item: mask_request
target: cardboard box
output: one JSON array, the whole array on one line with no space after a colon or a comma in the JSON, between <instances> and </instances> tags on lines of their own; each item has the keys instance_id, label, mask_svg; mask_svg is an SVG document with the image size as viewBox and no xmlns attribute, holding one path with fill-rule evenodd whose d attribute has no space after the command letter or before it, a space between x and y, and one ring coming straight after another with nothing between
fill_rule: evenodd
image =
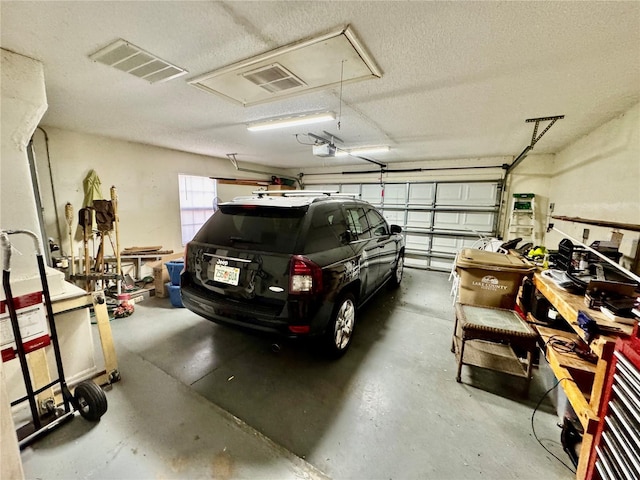
<instances>
[{"instance_id":1,"label":"cardboard box","mask_svg":"<svg viewBox=\"0 0 640 480\"><path fill-rule=\"evenodd\" d=\"M465 304L510 309L514 309L518 291L524 277L533 274L535 266L516 256L472 249L464 249L459 255L456 262L456 271L460 277L459 290L459 302Z\"/></svg>"},{"instance_id":2,"label":"cardboard box","mask_svg":"<svg viewBox=\"0 0 640 480\"><path fill-rule=\"evenodd\" d=\"M169 296L169 293L166 288L166 283L170 281L169 273L165 265L166 262L174 260L183 259L185 254L181 253L175 253L164 256L159 261L150 262L148 265L152 267L153 273L155 292L155 296L165 298Z\"/></svg>"}]
</instances>

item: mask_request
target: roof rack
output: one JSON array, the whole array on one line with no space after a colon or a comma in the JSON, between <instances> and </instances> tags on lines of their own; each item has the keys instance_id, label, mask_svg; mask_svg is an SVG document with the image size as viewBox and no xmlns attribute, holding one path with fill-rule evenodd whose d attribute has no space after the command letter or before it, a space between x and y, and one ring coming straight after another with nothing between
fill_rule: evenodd
<instances>
[{"instance_id":1,"label":"roof rack","mask_svg":"<svg viewBox=\"0 0 640 480\"><path fill-rule=\"evenodd\" d=\"M354 197L358 194L340 193L337 191L311 190L291 190L287 191L279 190L267 191L259 190L252 193L261 197L265 195L274 195L290 197L305 196L319 196L326 195L324 196L345 197Z\"/></svg>"}]
</instances>

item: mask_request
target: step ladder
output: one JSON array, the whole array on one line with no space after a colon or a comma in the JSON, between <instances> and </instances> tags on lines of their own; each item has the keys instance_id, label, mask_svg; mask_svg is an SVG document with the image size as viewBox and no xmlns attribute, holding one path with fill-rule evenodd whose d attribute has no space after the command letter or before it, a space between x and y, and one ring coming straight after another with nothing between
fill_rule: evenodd
<instances>
[{"instance_id":1,"label":"step ladder","mask_svg":"<svg viewBox=\"0 0 640 480\"><path fill-rule=\"evenodd\" d=\"M521 237L524 242L536 243L536 217L535 194L531 193L514 193L512 198L511 209L509 224L509 239Z\"/></svg>"}]
</instances>

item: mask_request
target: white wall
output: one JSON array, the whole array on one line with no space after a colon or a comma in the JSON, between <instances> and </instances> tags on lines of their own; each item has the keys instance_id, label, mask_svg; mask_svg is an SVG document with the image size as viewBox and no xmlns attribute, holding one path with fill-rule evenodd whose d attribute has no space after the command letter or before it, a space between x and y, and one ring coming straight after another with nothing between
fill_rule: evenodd
<instances>
[{"instance_id":1,"label":"white wall","mask_svg":"<svg viewBox=\"0 0 640 480\"><path fill-rule=\"evenodd\" d=\"M38 233L40 229L32 186L26 147L34 130L47 108L43 68L41 63L30 58L0 49L1 57L1 91L2 113L1 117L0 204L0 227L4 229L25 229ZM11 241L24 255L13 255L11 259L13 278L23 276L34 269L35 261L32 255L34 248L30 238L23 236L12 236Z\"/></svg>"},{"instance_id":2,"label":"white wall","mask_svg":"<svg viewBox=\"0 0 640 480\"><path fill-rule=\"evenodd\" d=\"M554 215L636 224L640 224L640 104L637 104L622 115L608 122L572 144L556 155L552 168L552 176L550 182L550 201L555 203ZM588 228L590 233L587 245L596 240L610 240L612 229L577 223L554 220L555 227L581 241L583 229ZM624 236L620 250L627 256L623 260L623 265L628 266L636 251L639 233L621 230ZM547 236L547 243L554 248L563 237L554 231Z\"/></svg>"},{"instance_id":3,"label":"white wall","mask_svg":"<svg viewBox=\"0 0 640 480\"><path fill-rule=\"evenodd\" d=\"M84 195L83 180L91 169L95 170L101 179L103 196L108 199L110 186L115 186L118 193L118 207L120 219L121 247L160 245L164 248L180 252L184 249L181 244L178 174L269 180L270 176L236 171L228 159L209 157L98 136L85 134L43 126L48 136L49 158L47 156L44 133L40 130L35 133L34 140L45 213L45 224L48 235L57 237L50 178L52 176L57 204L57 210L62 236L63 251L68 252L68 232L64 210L65 203L70 202L74 209L74 230L77 224L77 214L82 205ZM222 201L250 193L256 187L223 185L218 195ZM242 164L242 168L265 169L251 164ZM82 244L75 242L75 253ZM107 247L107 254L111 254L111 248Z\"/></svg>"}]
</instances>

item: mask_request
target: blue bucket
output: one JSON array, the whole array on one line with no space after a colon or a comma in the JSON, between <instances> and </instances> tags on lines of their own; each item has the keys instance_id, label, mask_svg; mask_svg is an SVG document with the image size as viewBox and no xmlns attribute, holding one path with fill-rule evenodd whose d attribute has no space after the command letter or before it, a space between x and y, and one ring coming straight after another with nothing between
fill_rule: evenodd
<instances>
[{"instance_id":1,"label":"blue bucket","mask_svg":"<svg viewBox=\"0 0 640 480\"><path fill-rule=\"evenodd\" d=\"M166 268L167 268L172 285L180 285L180 274L184 266L184 261L170 261L165 263Z\"/></svg>"},{"instance_id":2,"label":"blue bucket","mask_svg":"<svg viewBox=\"0 0 640 480\"><path fill-rule=\"evenodd\" d=\"M184 307L181 296L180 289L181 287L178 285L173 285L170 283L166 283L169 293L170 301L173 307Z\"/></svg>"}]
</instances>

